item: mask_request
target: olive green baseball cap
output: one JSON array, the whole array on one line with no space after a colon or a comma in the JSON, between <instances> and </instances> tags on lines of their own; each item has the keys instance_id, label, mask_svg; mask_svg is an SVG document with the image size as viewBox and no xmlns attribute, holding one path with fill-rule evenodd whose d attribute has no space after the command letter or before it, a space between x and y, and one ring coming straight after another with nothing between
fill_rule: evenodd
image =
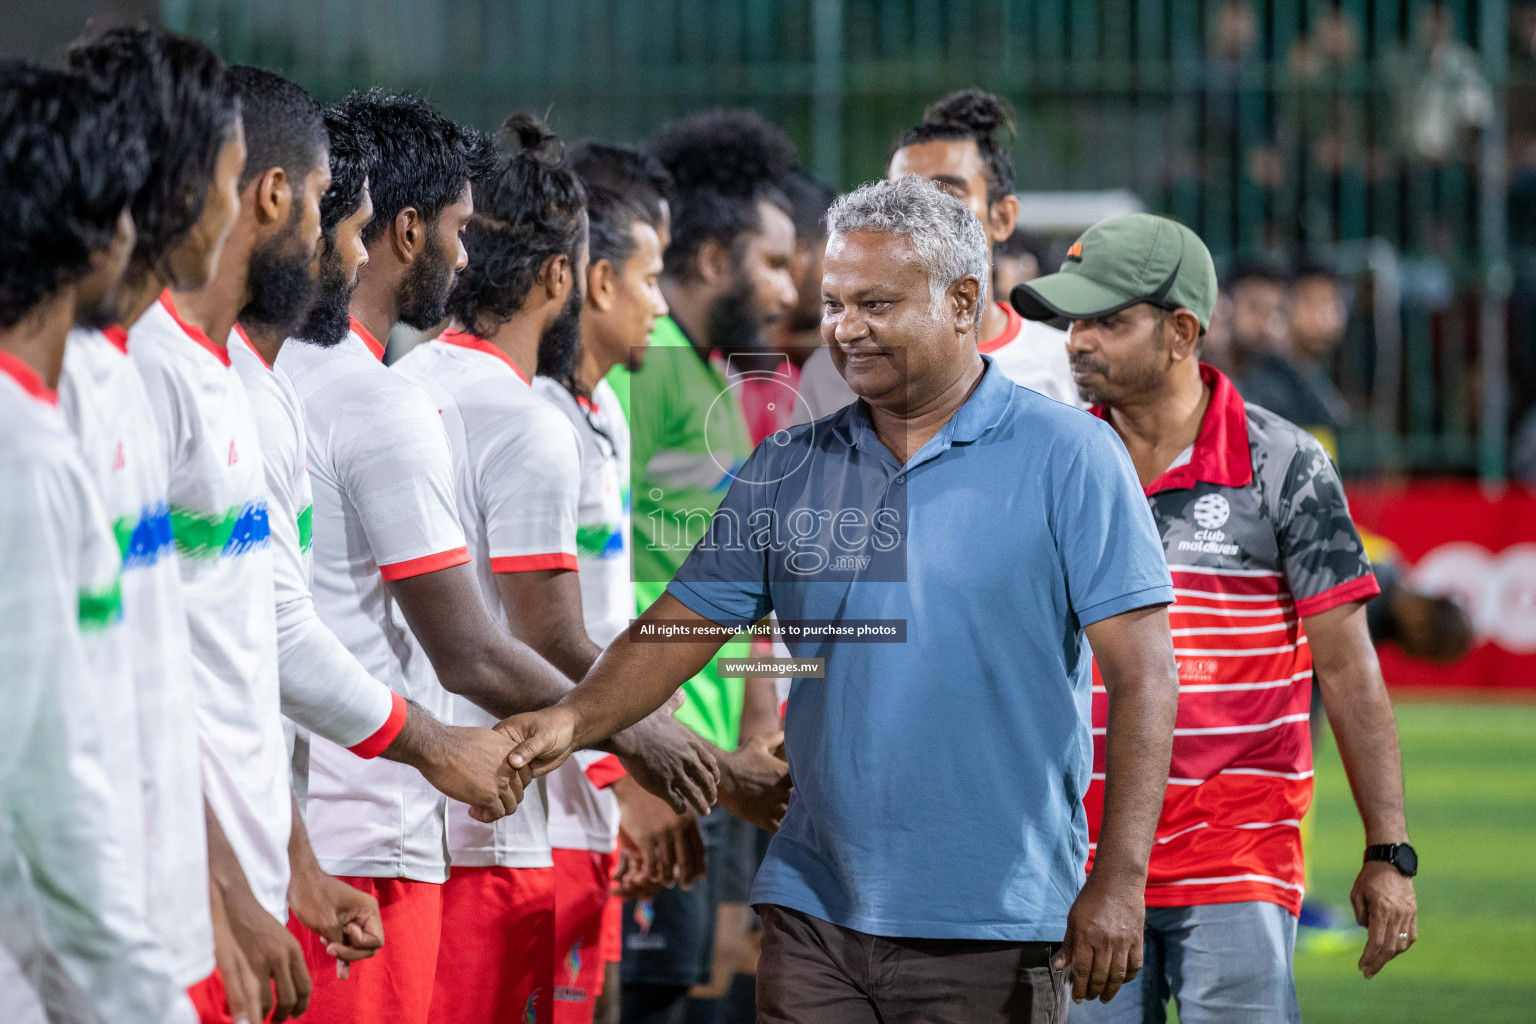
<instances>
[{"instance_id":1,"label":"olive green baseball cap","mask_svg":"<svg viewBox=\"0 0 1536 1024\"><path fill-rule=\"evenodd\" d=\"M1144 302L1168 309L1187 308L1196 315L1202 328L1208 328L1217 295L1217 276L1208 248L1192 230L1166 217L1137 213L1101 221L1088 229L1072 245L1059 271L1016 286L1009 299L1023 317L1033 320L1082 319L1104 315Z\"/></svg>"}]
</instances>

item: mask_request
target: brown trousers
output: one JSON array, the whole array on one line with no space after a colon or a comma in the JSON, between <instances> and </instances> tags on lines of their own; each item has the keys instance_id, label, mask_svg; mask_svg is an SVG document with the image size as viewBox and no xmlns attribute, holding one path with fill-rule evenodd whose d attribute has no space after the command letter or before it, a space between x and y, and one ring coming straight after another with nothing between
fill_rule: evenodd
<instances>
[{"instance_id":1,"label":"brown trousers","mask_svg":"<svg viewBox=\"0 0 1536 1024\"><path fill-rule=\"evenodd\" d=\"M1066 973L1052 970L1049 963L1060 943L874 937L782 906L766 904L756 906L764 924L757 978L758 1024L1065 1024L1070 993Z\"/></svg>"}]
</instances>

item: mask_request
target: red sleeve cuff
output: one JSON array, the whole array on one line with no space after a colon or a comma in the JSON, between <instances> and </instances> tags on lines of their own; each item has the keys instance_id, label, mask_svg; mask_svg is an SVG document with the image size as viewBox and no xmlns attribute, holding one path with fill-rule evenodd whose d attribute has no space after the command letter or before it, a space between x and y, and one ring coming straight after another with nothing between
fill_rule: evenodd
<instances>
[{"instance_id":1,"label":"red sleeve cuff","mask_svg":"<svg viewBox=\"0 0 1536 1024\"><path fill-rule=\"evenodd\" d=\"M1299 617L1304 618L1325 612L1350 602L1370 599L1382 591L1373 573L1340 584L1321 593L1296 600L1296 609Z\"/></svg>"},{"instance_id":2,"label":"red sleeve cuff","mask_svg":"<svg viewBox=\"0 0 1536 1024\"><path fill-rule=\"evenodd\" d=\"M454 549L386 565L380 565L379 570L382 577L387 581L393 581L421 575L464 564L471 560L466 546Z\"/></svg>"},{"instance_id":3,"label":"red sleeve cuff","mask_svg":"<svg viewBox=\"0 0 1536 1024\"><path fill-rule=\"evenodd\" d=\"M585 770L589 782L598 790L606 789L627 774L618 758L611 754L587 766Z\"/></svg>"},{"instance_id":4,"label":"red sleeve cuff","mask_svg":"<svg viewBox=\"0 0 1536 1024\"><path fill-rule=\"evenodd\" d=\"M557 552L553 553L497 557L492 557L491 564L493 573L509 573L555 569L569 570L574 571L578 569L576 555L568 553Z\"/></svg>"},{"instance_id":5,"label":"red sleeve cuff","mask_svg":"<svg viewBox=\"0 0 1536 1024\"><path fill-rule=\"evenodd\" d=\"M376 732L359 743L349 748L352 753L364 759L372 759L383 753L401 732L407 719L408 705L404 698L396 693L391 693L392 701L390 713L385 722Z\"/></svg>"}]
</instances>

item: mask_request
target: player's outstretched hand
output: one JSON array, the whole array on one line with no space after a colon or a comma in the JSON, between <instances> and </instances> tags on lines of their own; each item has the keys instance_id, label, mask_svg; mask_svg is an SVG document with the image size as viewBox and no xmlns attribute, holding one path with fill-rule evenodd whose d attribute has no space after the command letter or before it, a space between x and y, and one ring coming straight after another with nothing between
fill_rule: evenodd
<instances>
[{"instance_id":1,"label":"player's outstretched hand","mask_svg":"<svg viewBox=\"0 0 1536 1024\"><path fill-rule=\"evenodd\" d=\"M721 776L719 795L720 803L732 814L771 833L777 831L787 807L791 786L787 762L776 754L782 749L783 736L782 732L749 740L734 752L717 752Z\"/></svg>"},{"instance_id":2,"label":"player's outstretched hand","mask_svg":"<svg viewBox=\"0 0 1536 1024\"><path fill-rule=\"evenodd\" d=\"M666 801L676 813L691 812L701 817L707 814L715 802L719 780L719 769L715 759L717 749L674 718L670 712L663 708L611 738L611 743L629 775L644 788Z\"/></svg>"},{"instance_id":3,"label":"player's outstretched hand","mask_svg":"<svg viewBox=\"0 0 1536 1024\"><path fill-rule=\"evenodd\" d=\"M1095 872L1090 875L1069 913L1064 944L1052 961L1053 970L1071 969L1072 999L1076 1002L1098 999L1107 1004L1124 984L1138 974L1143 962L1144 885L1113 881Z\"/></svg>"},{"instance_id":4,"label":"player's outstretched hand","mask_svg":"<svg viewBox=\"0 0 1536 1024\"><path fill-rule=\"evenodd\" d=\"M686 889L706 872L705 847L693 813L678 814L664 801L643 789L631 778L625 777L615 782L612 788L619 805L621 818L620 842L630 861L623 880L655 886L680 885Z\"/></svg>"},{"instance_id":5,"label":"player's outstretched hand","mask_svg":"<svg viewBox=\"0 0 1536 1024\"><path fill-rule=\"evenodd\" d=\"M528 771L531 777L542 776L552 771L565 761L574 750L578 716L567 708L557 705L541 710L512 716L499 722L494 730L511 740L510 762L514 767Z\"/></svg>"},{"instance_id":6,"label":"player's outstretched hand","mask_svg":"<svg viewBox=\"0 0 1536 1024\"><path fill-rule=\"evenodd\" d=\"M1358 923L1368 930L1367 942L1358 963L1359 968L1367 979L1371 979L1391 960L1411 947L1417 937L1416 897L1412 879L1401 874L1393 864L1373 860L1364 864L1352 889L1350 898Z\"/></svg>"},{"instance_id":7,"label":"player's outstretched hand","mask_svg":"<svg viewBox=\"0 0 1536 1024\"><path fill-rule=\"evenodd\" d=\"M509 737L493 729L470 727L444 727L445 733L440 751L419 768L426 780L446 796L469 805L471 817L478 821L489 823L513 812L519 804L532 773L526 768L513 766L511 759L514 743Z\"/></svg>"}]
</instances>

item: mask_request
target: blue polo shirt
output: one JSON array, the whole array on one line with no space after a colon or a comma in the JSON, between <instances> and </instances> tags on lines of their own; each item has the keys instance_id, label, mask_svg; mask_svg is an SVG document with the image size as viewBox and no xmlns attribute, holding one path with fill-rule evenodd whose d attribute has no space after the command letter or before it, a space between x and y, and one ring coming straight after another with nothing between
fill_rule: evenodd
<instances>
[{"instance_id":1,"label":"blue polo shirt","mask_svg":"<svg viewBox=\"0 0 1536 1024\"><path fill-rule=\"evenodd\" d=\"M1107 423L1012 383L988 360L982 380L955 416L903 466L878 439L862 402L764 441L756 449L668 590L691 610L717 623L740 627L771 612L805 632L786 641L794 657L825 658L825 679L795 679L787 704L786 741L794 789L782 827L773 838L750 895L753 902L783 905L848 928L884 936L1059 942L1084 875L1088 838L1082 801L1091 773L1090 655L1082 629L1109 616L1174 600L1161 542L1127 452ZM827 623L899 630L901 643L827 637Z\"/></svg>"}]
</instances>

